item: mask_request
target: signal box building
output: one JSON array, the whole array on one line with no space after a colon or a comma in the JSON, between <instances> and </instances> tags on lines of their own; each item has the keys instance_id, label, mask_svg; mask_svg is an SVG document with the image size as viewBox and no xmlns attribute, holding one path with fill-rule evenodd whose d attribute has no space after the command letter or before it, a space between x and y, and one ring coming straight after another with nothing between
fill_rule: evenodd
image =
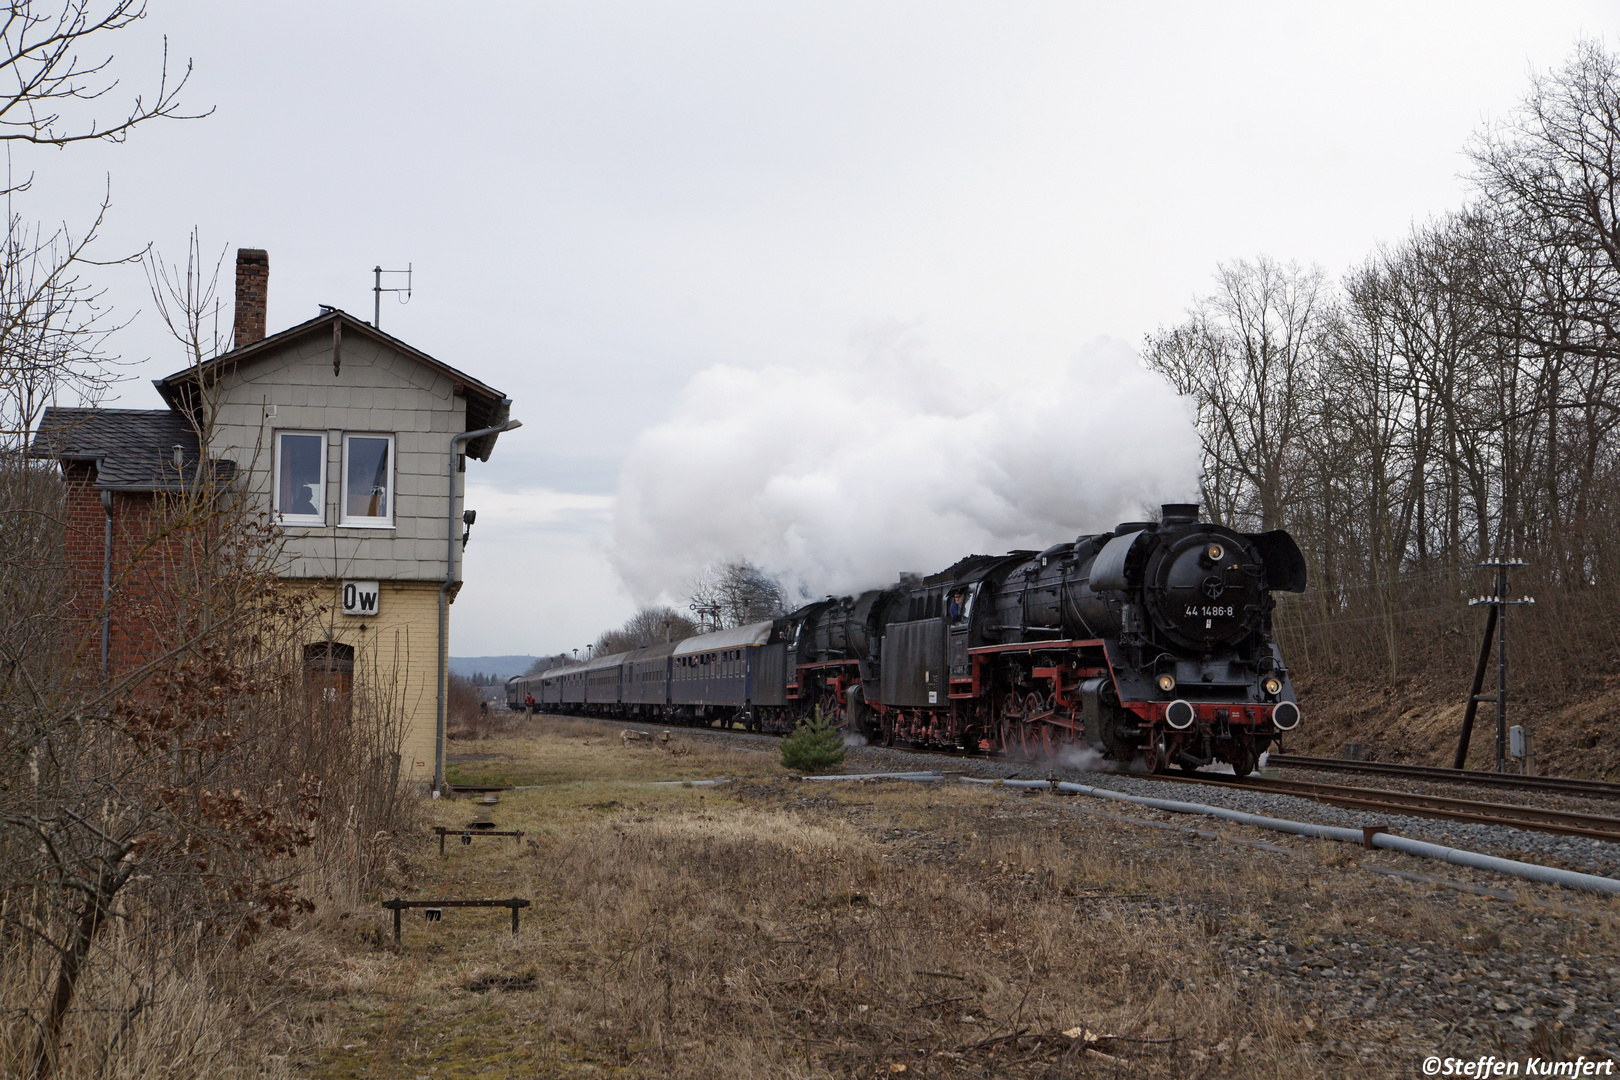
<instances>
[{"instance_id":1,"label":"signal box building","mask_svg":"<svg viewBox=\"0 0 1620 1080\"><path fill-rule=\"evenodd\" d=\"M338 309L324 307L316 317L266 337L268 258L264 251L244 249L237 256L234 347L230 353L155 381L166 410L49 409L35 437L33 454L60 460L68 490L71 608L95 620L108 611L102 662L111 677L151 659L136 618L121 619L121 600L140 593L139 580L125 580L117 565L155 497L207 469L229 480L270 514L282 533L281 577L314 588L329 610L309 629L303 652L311 679L320 680L327 699L348 698L356 678L377 679L406 724L400 776L418 782L431 781L444 749L436 733L440 668L447 662L447 634L440 633L439 602L450 566L449 549L461 537L464 459L489 460L497 434L454 442L453 437L505 425L511 401L487 384ZM118 583L103 608L103 578ZM457 578L445 589L447 605L461 588ZM205 460L197 432L212 432Z\"/></svg>"}]
</instances>

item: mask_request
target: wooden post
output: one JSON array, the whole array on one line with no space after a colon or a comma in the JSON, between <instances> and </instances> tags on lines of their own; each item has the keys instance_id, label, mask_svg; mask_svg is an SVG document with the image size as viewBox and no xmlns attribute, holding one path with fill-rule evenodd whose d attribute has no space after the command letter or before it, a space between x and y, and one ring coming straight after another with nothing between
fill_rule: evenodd
<instances>
[{"instance_id":1,"label":"wooden post","mask_svg":"<svg viewBox=\"0 0 1620 1080\"><path fill-rule=\"evenodd\" d=\"M1506 617L1508 607L1534 604L1534 600L1526 596L1514 601L1507 596L1509 568L1528 566L1524 561L1503 561L1478 563L1481 568L1491 568L1496 571L1492 595L1469 600L1469 606L1489 605L1487 623L1475 674L1468 699L1453 768L1465 768L1470 738L1478 704L1482 701L1494 701L1496 705L1497 725L1494 769L1498 772L1505 771L1507 754ZM1481 691L1494 637L1497 667L1497 686L1494 694L1482 696Z\"/></svg>"},{"instance_id":2,"label":"wooden post","mask_svg":"<svg viewBox=\"0 0 1620 1080\"><path fill-rule=\"evenodd\" d=\"M1494 604L1489 607L1486 626L1473 680L1471 685L1453 765L1456 769L1465 769L1471 734L1496 631L1499 608ZM1500 581L1506 574L1504 569L1499 571L1499 596L1501 591Z\"/></svg>"}]
</instances>

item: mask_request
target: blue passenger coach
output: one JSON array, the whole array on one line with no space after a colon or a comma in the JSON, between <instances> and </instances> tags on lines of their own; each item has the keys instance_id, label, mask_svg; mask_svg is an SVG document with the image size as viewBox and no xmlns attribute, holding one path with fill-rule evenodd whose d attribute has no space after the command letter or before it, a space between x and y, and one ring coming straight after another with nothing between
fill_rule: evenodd
<instances>
[{"instance_id":1,"label":"blue passenger coach","mask_svg":"<svg viewBox=\"0 0 1620 1080\"><path fill-rule=\"evenodd\" d=\"M768 643L774 624L768 621L686 639L678 644L672 652L671 705L700 709L717 708L742 709L756 702L758 654Z\"/></svg>"},{"instance_id":2,"label":"blue passenger coach","mask_svg":"<svg viewBox=\"0 0 1620 1080\"><path fill-rule=\"evenodd\" d=\"M772 640L776 623L765 621L669 643L594 658L586 662L555 668L527 681L539 704L567 713L677 720L754 719L753 707L784 705L785 644Z\"/></svg>"},{"instance_id":3,"label":"blue passenger coach","mask_svg":"<svg viewBox=\"0 0 1620 1080\"><path fill-rule=\"evenodd\" d=\"M636 716L659 715L670 702L670 657L679 644L672 642L641 648L622 655L622 702L628 707L627 714Z\"/></svg>"}]
</instances>

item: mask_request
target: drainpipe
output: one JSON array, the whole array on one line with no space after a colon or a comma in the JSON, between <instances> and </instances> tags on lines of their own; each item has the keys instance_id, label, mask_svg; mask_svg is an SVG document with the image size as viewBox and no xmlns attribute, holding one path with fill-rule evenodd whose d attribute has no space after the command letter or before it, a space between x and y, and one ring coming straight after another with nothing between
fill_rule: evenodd
<instances>
[{"instance_id":1,"label":"drainpipe","mask_svg":"<svg viewBox=\"0 0 1620 1080\"><path fill-rule=\"evenodd\" d=\"M103 588L103 616L101 630L101 672L104 679L110 675L110 609L113 535L112 497L111 491L103 490L101 494L101 503L105 513L104 536Z\"/></svg>"},{"instance_id":2,"label":"drainpipe","mask_svg":"<svg viewBox=\"0 0 1620 1080\"><path fill-rule=\"evenodd\" d=\"M507 420L503 424L456 435L450 439L447 522L447 558L445 579L440 589L438 605L439 627L437 660L438 676L433 794L436 799L444 789L444 749L447 702L448 593L455 581L457 528L456 509L456 492L457 460L463 445L472 440L522 427L520 420Z\"/></svg>"}]
</instances>

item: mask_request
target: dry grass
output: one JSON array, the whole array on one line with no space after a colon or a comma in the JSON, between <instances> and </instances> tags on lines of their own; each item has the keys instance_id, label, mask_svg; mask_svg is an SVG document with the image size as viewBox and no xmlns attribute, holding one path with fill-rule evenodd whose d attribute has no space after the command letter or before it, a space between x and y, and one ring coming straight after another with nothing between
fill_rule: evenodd
<instances>
[{"instance_id":1,"label":"dry grass","mask_svg":"<svg viewBox=\"0 0 1620 1080\"><path fill-rule=\"evenodd\" d=\"M136 934L125 933L101 949L79 989L78 1004L67 1016L61 1064L55 1076L66 1079L165 1077L251 1077L272 1080L287 1076L284 1058L265 1059L259 1047L238 1038L251 1017L249 999L221 989L235 979L220 979L221 971L237 967L242 961L226 946L184 962L148 956ZM54 953L13 947L3 953L7 973L0 985L0 1009L9 1021L0 1027L0 1061L28 1061L38 1035L34 1025L19 1021L36 1003L34 991L54 969Z\"/></svg>"},{"instance_id":2,"label":"dry grass","mask_svg":"<svg viewBox=\"0 0 1620 1080\"><path fill-rule=\"evenodd\" d=\"M634 730L654 734L654 740L625 742L623 727L589 720L546 716L530 717L501 711L487 737L451 746L448 774L452 782L465 784L564 785L739 777L752 778L783 775L774 749L733 749L702 735L656 725L637 725ZM671 734L667 744L655 738L666 730Z\"/></svg>"},{"instance_id":3,"label":"dry grass","mask_svg":"<svg viewBox=\"0 0 1620 1080\"><path fill-rule=\"evenodd\" d=\"M1236 970L1253 940L1379 929L1401 941L1446 942L1501 929L1496 906L1372 877L1338 846L1305 847L1294 857L1129 826L1052 796L1021 797L993 789L893 784L809 785L786 779L772 752L693 747L686 756L621 743L616 727L544 720L528 739L490 739L478 748L502 756L463 764L462 781L506 776L546 786L507 794L493 812L500 827L526 830L522 844L497 837L424 850L405 895L417 898L526 896L534 901L514 939L505 910L449 909L437 924L407 912L402 949L392 950L389 916L370 904L329 912L279 970L306 993L285 1016L288 1038L304 1036L293 1064L319 1077L467 1076L796 1077L900 1075L1057 1077L1108 1074L1127 1061L1134 1076L1332 1076L1338 1044L1374 1037L1386 1064L1418 1062L1414 1031L1345 1031L1346 1019ZM1570 949L1614 951L1611 906L1566 931ZM647 787L644 780L722 773L752 778L721 788ZM436 822L459 828L473 813L460 801L435 804Z\"/></svg>"},{"instance_id":4,"label":"dry grass","mask_svg":"<svg viewBox=\"0 0 1620 1080\"><path fill-rule=\"evenodd\" d=\"M409 1038L390 1020L374 1025L367 1046L330 1062L332 1075L377 1075L378 1054L452 1075L588 1064L649 1076L803 1076L906 1064L923 1076L973 1058L1046 1069L1052 1051L1069 1049L1059 1032L1077 1026L1117 1035L1182 1042L1146 1045L1167 1063L1191 1047L1213 1047L1235 1031L1253 1060L1293 1066L1293 1024L1276 1004L1243 1000L1212 971L1188 978L1205 945L1199 920L1177 905L1141 921L1104 902L1076 913L1076 897L1162 886L1162 872L1131 862L1081 857L1055 842L960 834L977 875L894 859L867 831L847 821L682 791L652 794L613 784L600 802L549 807L544 825L516 805L502 813L502 825L538 827L539 836L515 855L494 839L452 853L440 889L454 895L533 894L539 909L516 944L504 939L501 914L448 913L447 923L410 925L405 950L389 967L373 967L394 1015L408 1018ZM478 996L464 988L491 975L534 977L533 992ZM881 792L875 803L898 801L896 821L914 817L905 792ZM1027 1033L1017 1045L971 1046L1016 1032ZM987 807L1001 796L963 793Z\"/></svg>"}]
</instances>

